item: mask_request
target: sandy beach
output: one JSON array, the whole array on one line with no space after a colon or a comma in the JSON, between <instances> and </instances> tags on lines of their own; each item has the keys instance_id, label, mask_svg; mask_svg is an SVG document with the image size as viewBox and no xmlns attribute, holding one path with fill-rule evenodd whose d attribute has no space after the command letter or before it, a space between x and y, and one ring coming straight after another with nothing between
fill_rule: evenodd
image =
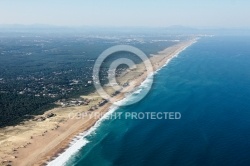
<instances>
[{"instance_id":1,"label":"sandy beach","mask_svg":"<svg viewBox=\"0 0 250 166\"><path fill-rule=\"evenodd\" d=\"M44 117L52 112L55 116L49 117L42 121L36 121L32 120L26 121L19 125L6 127L0 129L0 165L24 166L41 165L46 165L47 162L51 160L67 148L74 137L83 132L86 131L94 125L98 119L91 115L98 113L103 114L107 112L113 104L107 103L97 108L93 111L89 111L92 106L97 106L99 102L103 100L96 92L86 96L80 96L91 101L88 105L81 106L67 107L64 108L60 107L55 108L44 113ZM190 39L192 40L185 41L169 47L155 55L150 55L150 60L153 66L154 72L163 66L173 57L178 54L186 48L194 43L198 39ZM135 87L131 85L139 86L147 77L147 73L143 64L138 64L136 70L126 72L116 80L121 84L129 82L129 86L126 87L126 91L131 91ZM76 115L83 113L90 115L89 116L78 118L70 118L70 115ZM124 93L120 93L113 97L116 101L123 99L125 95ZM105 87L105 90L110 94L114 93L114 90L110 87Z\"/></svg>"}]
</instances>

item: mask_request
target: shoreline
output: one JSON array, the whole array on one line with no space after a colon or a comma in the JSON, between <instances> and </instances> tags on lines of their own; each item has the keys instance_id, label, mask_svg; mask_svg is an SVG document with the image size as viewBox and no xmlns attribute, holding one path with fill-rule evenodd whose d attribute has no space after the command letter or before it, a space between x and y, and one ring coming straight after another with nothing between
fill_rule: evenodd
<instances>
[{"instance_id":1,"label":"shoreline","mask_svg":"<svg viewBox=\"0 0 250 166\"><path fill-rule=\"evenodd\" d=\"M71 108L65 110L67 111L63 113L60 112L60 108L52 109L61 113L62 119L67 119L61 123L58 129L48 131L41 136L40 135L31 139L29 144L24 148L19 148L12 153L19 155L13 157L10 165L17 165L21 166L32 165L46 165L65 152L69 149L76 138L80 136L86 137L86 135L90 134L92 129L97 123L102 122L102 119L105 119L106 114L110 112L112 105L111 103L106 103L106 104L94 111L89 113L90 115L94 113L101 113L104 115L98 119L94 118L77 119L69 119L68 117L64 117L68 112L72 112ZM197 38L191 40L179 43L175 45L169 47L162 51L157 54L150 57L150 61L151 61L154 69L152 74L154 74L158 71L163 67L167 65L169 61L193 44L197 41ZM142 73L139 77L135 77L133 81L135 83L135 87L139 87L147 78L146 72L142 72ZM125 94L119 94L113 98L118 101L125 100L126 98ZM79 111L83 112L83 108L74 108L75 113ZM10 158L7 154L7 156L5 160L10 160ZM32 130L36 130L35 126ZM127 88L131 88L129 85ZM28 153L32 151L32 154ZM129 74L130 72L126 73ZM85 135L82 134L85 133Z\"/></svg>"},{"instance_id":2,"label":"shoreline","mask_svg":"<svg viewBox=\"0 0 250 166\"><path fill-rule=\"evenodd\" d=\"M77 136L75 136L73 140L70 143L72 146L77 143L78 140L79 142L79 138L77 141L77 137L79 136L83 136L80 138L84 138L84 140L86 143L80 147L79 147L73 152L69 152L69 154L65 155L70 147L66 149L55 158L47 163L46 165L51 166L54 164L60 165L65 164L71 156L78 152L78 150L84 147L89 142L85 139L88 135L92 134L92 132L100 126L102 122L106 120L105 118L107 117L118 109L119 109L119 106L115 107L117 108L112 108L112 106L110 106L110 107L104 115L99 119L96 122L91 128L83 133L81 133ZM194 42L180 50L175 54L170 57L167 57L167 59L163 65L159 68L155 69L155 67L152 75L154 75L164 67L168 65L168 64L172 59L176 57L182 52L190 46L197 42L197 40L194 41ZM137 86L135 88L142 86L149 78L147 78ZM126 96L128 97L125 97L119 101L116 102L122 102L127 99L131 97L130 96ZM131 95L137 91L133 91L130 95ZM65 157L68 156L68 158L67 159L63 158ZM92 129L94 130L91 130Z\"/></svg>"}]
</instances>

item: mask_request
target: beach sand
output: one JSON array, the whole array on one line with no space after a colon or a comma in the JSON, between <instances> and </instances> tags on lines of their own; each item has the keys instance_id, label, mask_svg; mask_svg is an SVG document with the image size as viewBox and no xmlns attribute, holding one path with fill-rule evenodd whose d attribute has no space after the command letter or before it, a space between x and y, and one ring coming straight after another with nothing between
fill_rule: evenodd
<instances>
[{"instance_id":1,"label":"beach sand","mask_svg":"<svg viewBox=\"0 0 250 166\"><path fill-rule=\"evenodd\" d=\"M98 113L103 114L107 112L112 105L110 102L93 111L87 111L93 106L98 104L103 99L96 93L89 94L91 95L81 97L90 99L92 101L86 106L80 106L61 108L55 108L44 113L46 114L53 113L57 115L49 118L44 121L39 122L31 120L23 122L24 123L15 126L11 126L0 129L0 165L26 166L37 165L46 165L47 161L51 160L67 148L74 137L92 127L98 119L92 115ZM155 71L159 69L168 62L167 61L187 47L194 43L197 39L192 39L169 47L155 55L151 55L150 60ZM139 86L147 77L147 73L143 64L138 64L136 70L129 71L117 78L117 81L122 84L129 82L132 86L132 81L135 86ZM69 115L73 115L83 113L90 115L81 118L70 118ZM124 98L125 93L120 93L113 98L118 101ZM109 87L105 87L105 90L110 94L115 92ZM125 87L127 91L131 91L135 87L128 85L130 86Z\"/></svg>"}]
</instances>

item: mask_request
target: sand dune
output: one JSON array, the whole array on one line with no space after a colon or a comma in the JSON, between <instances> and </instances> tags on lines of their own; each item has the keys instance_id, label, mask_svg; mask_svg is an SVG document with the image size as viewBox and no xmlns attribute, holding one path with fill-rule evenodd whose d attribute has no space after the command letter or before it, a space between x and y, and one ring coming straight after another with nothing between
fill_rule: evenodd
<instances>
[{"instance_id":1,"label":"sand dune","mask_svg":"<svg viewBox=\"0 0 250 166\"><path fill-rule=\"evenodd\" d=\"M10 164L16 166L43 165L64 150L75 136L82 132L87 130L92 126L93 126L98 119L96 118L90 118L91 114L96 113L104 113L108 111L111 105L110 103L105 104L94 111L87 111L93 106L98 104L103 99L95 93L83 97L91 100L88 106L81 106L62 108L56 108L48 111L44 114L53 113L57 115L40 122L30 120L16 126L7 127L0 129L0 165L5 165ZM156 55L151 56L150 60L153 65L154 70L161 68L171 58L196 41L196 39L191 39L193 40L186 41L167 48ZM124 73L122 77L117 78L118 82L122 83L133 81L137 87L146 79L147 75L143 64L139 64L136 70ZM78 118L70 119L68 114L85 113L87 112L89 116L82 118ZM120 100L125 96L122 92L113 98L116 100ZM114 91L109 86L104 89L111 95ZM134 88L131 86L126 87L128 91Z\"/></svg>"}]
</instances>

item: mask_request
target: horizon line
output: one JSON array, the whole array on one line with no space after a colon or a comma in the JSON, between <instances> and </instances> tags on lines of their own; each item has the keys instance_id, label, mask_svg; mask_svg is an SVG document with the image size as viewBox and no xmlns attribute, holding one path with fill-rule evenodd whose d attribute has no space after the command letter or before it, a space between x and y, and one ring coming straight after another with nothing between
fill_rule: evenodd
<instances>
[{"instance_id":1,"label":"horizon line","mask_svg":"<svg viewBox=\"0 0 250 166\"><path fill-rule=\"evenodd\" d=\"M155 29L174 28L192 29L195 30L208 30L206 29L213 30L225 29L232 30L239 30L241 29L246 30L250 30L250 27L229 27L211 26L194 26L178 25L160 26L146 26L140 25L134 26L130 26L116 25L118 26L112 25L62 25L44 24L37 23L31 24L22 24L15 23L11 24L0 24L0 28L16 28L25 27L30 28L28 27L37 28L61 28L72 29L77 28L75 29L82 28L106 28L110 29L115 28L113 29L126 28L138 28Z\"/></svg>"}]
</instances>

